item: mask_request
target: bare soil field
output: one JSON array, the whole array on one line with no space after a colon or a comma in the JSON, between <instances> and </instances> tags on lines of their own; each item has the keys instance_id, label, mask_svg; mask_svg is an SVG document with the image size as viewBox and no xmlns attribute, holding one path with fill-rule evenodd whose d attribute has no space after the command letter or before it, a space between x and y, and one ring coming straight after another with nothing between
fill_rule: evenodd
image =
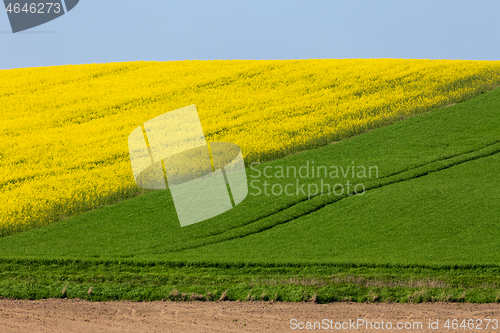
<instances>
[{"instance_id":1,"label":"bare soil field","mask_svg":"<svg viewBox=\"0 0 500 333\"><path fill-rule=\"evenodd\" d=\"M304 303L252 302L91 302L75 299L54 299L34 301L0 299L0 332L28 332L32 333L45 332L270 332L305 331L368 332L500 332L500 327L494 323L500 319L500 304L434 303L408 304L380 303L336 303L326 304ZM447 319L456 319L459 326L464 319L474 319L474 322L467 322L470 326L454 329L444 327Z\"/></svg>"}]
</instances>

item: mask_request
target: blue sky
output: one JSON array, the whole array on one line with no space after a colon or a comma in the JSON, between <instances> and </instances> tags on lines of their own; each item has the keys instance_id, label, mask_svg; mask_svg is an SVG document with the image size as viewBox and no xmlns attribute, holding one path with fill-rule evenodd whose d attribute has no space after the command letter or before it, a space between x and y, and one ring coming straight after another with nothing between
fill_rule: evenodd
<instances>
[{"instance_id":1,"label":"blue sky","mask_svg":"<svg viewBox=\"0 0 500 333\"><path fill-rule=\"evenodd\" d=\"M6 11L0 10L0 69L71 64L115 62L142 60L166 61L192 59L297 59L320 58L404 58L498 60L500 56L500 44L498 40L498 16L500 12L500 1L494 0L463 1L459 0L396 0L364 1L310 0L306 1L256 0L175 0L80 0L79 4L69 13L53 21L24 32L12 34Z\"/></svg>"}]
</instances>

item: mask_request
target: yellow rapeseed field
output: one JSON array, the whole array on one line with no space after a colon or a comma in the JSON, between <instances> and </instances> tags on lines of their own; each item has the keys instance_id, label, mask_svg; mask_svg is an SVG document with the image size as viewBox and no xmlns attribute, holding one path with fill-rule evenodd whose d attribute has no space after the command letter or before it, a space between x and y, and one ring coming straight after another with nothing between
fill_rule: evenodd
<instances>
[{"instance_id":1,"label":"yellow rapeseed field","mask_svg":"<svg viewBox=\"0 0 500 333\"><path fill-rule=\"evenodd\" d=\"M4 70L0 71L0 114L2 121L0 136L0 236L45 225L116 200L133 196L139 191L134 182L128 154L128 136L133 129L155 116L192 104L196 105L208 141L233 142L241 146L246 163L274 159L298 151L337 141L403 118L467 99L500 85L500 61L403 60L399 59L325 59L320 60L249 61L245 60L218 61L133 62Z\"/></svg>"}]
</instances>

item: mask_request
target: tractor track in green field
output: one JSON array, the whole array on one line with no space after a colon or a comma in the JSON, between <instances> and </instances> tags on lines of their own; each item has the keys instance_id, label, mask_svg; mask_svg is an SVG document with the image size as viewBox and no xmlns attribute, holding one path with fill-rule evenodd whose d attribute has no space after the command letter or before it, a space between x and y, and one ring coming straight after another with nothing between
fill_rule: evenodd
<instances>
[{"instance_id":1,"label":"tractor track in green field","mask_svg":"<svg viewBox=\"0 0 500 333\"><path fill-rule=\"evenodd\" d=\"M329 200L321 200L328 197L322 193L313 196L309 199L305 198L276 211L270 213L256 220L251 221L243 225L232 228L218 234L209 236L196 244L174 249L168 252L179 252L203 247L245 237L262 232L287 223L315 212L330 205L352 196L361 194L355 194L351 192L342 196L335 197ZM500 153L500 139L494 142L484 145L480 148L429 162L425 164L412 167L383 177L368 184L364 192L390 185L415 179L437 172L442 171L461 164L487 157ZM312 205L308 208L303 205ZM282 212L285 216L279 216Z\"/></svg>"}]
</instances>

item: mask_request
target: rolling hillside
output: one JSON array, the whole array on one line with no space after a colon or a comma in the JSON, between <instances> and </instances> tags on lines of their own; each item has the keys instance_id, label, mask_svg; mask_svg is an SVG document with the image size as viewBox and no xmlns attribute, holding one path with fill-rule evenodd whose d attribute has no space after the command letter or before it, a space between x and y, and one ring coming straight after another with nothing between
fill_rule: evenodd
<instances>
[{"instance_id":1,"label":"rolling hillside","mask_svg":"<svg viewBox=\"0 0 500 333\"><path fill-rule=\"evenodd\" d=\"M254 262L265 263L310 262L458 264L498 264L500 209L499 179L498 174L500 143L500 88L472 100L403 121L338 143L247 168L249 195L242 203L226 213L193 225L180 228L169 190L161 190L140 196L39 229L0 239L1 257L21 257L55 259L118 259L183 261ZM309 166L309 177L294 176L291 168L288 176L278 172L291 166L298 170ZM323 183L331 185L331 193L317 194L313 191ZM347 169L356 165L356 172L330 174L333 167ZM343 184L344 192L333 193L334 184ZM289 183L288 194L273 195ZM328 166L328 174L317 173L318 166ZM372 174L360 174L361 167L367 170L372 166ZM364 192L353 196L356 183ZM349 193L345 184L349 181L352 185ZM265 192L264 180L270 184ZM317 168L312 175L312 165Z\"/></svg>"},{"instance_id":2,"label":"rolling hillside","mask_svg":"<svg viewBox=\"0 0 500 333\"><path fill-rule=\"evenodd\" d=\"M133 181L126 139L133 129L148 120L172 110L195 103L207 140L217 142L233 142L241 147L246 164L273 160L306 150L321 147L415 115L469 99L500 85L500 61L409 60L399 59L313 59L274 61L202 61L114 63L7 70L0 71L0 113L3 123L0 135L0 236L44 226L116 201L132 197L141 192Z\"/></svg>"},{"instance_id":3,"label":"rolling hillside","mask_svg":"<svg viewBox=\"0 0 500 333\"><path fill-rule=\"evenodd\" d=\"M500 177L500 89L495 89L470 100L407 119L342 141L267 162L248 166L249 196L235 208L214 218L183 228L179 226L169 190L150 192L37 229L0 238L0 296L20 298L75 297L93 300L125 299L140 300L185 300L250 299L329 302L342 300L414 302L438 301L500 302L500 286Z\"/></svg>"}]
</instances>

